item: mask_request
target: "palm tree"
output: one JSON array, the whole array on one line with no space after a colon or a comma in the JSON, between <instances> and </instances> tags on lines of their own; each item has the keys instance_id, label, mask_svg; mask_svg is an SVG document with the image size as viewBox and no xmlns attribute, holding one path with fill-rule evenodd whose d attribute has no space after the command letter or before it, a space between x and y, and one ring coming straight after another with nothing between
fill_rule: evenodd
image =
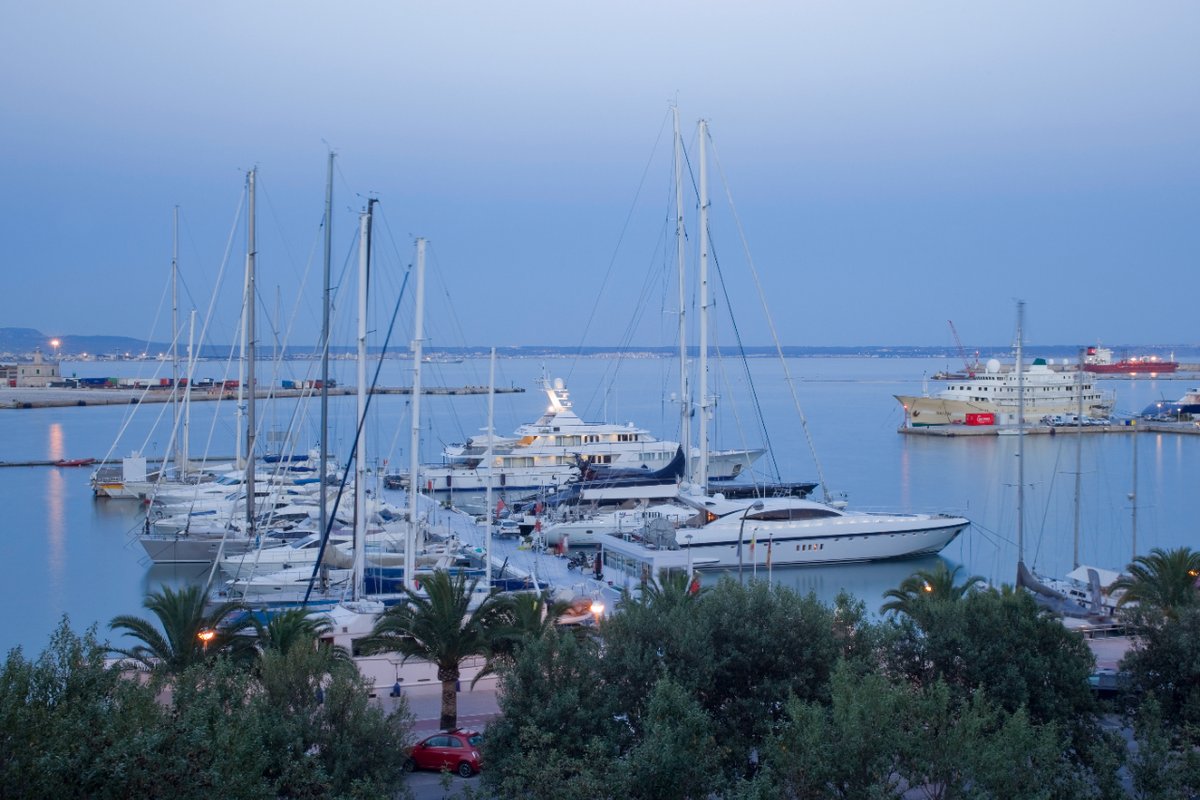
<instances>
[{"instance_id":1,"label":"palm tree","mask_svg":"<svg viewBox=\"0 0 1200 800\"><path fill-rule=\"evenodd\" d=\"M256 618L252 620L261 654L273 652L285 655L297 646L328 650L333 666L353 664L350 653L344 648L319 641L332 630L332 623L327 619L320 618L301 608L292 608L271 615L265 625Z\"/></svg>"},{"instance_id":2,"label":"palm tree","mask_svg":"<svg viewBox=\"0 0 1200 800\"><path fill-rule=\"evenodd\" d=\"M492 671L493 643L498 631L502 631L510 615L510 603L491 592L473 611L469 607L478 580L467 581L466 577L439 570L422 580L423 595L405 587L406 601L387 609L376 623L370 636L360 641L359 648L362 653L396 652L402 655L404 661L411 657L423 658L435 664L442 691L441 728L448 731L457 727L457 686L460 676L460 665L468 657L482 655L489 659L477 679Z\"/></svg>"},{"instance_id":3,"label":"palm tree","mask_svg":"<svg viewBox=\"0 0 1200 800\"><path fill-rule=\"evenodd\" d=\"M659 572L657 581L650 581L643 586L640 597L635 601L629 594L622 598L622 603L638 602L662 612L668 611L685 603L693 601L703 591L699 585L698 576L689 577L686 573L678 570L672 571L664 569Z\"/></svg>"},{"instance_id":4,"label":"palm tree","mask_svg":"<svg viewBox=\"0 0 1200 800\"><path fill-rule=\"evenodd\" d=\"M892 599L881 607L881 612L893 611L899 614L913 615L919 604L929 601L958 601L985 579L974 574L960 584L954 582L962 566L956 566L952 571L943 560L939 560L932 570L919 570L903 580L897 588L886 591L883 597Z\"/></svg>"},{"instance_id":5,"label":"palm tree","mask_svg":"<svg viewBox=\"0 0 1200 800\"><path fill-rule=\"evenodd\" d=\"M127 657L147 669L174 674L225 651L238 650L236 634L250 624L247 620L229 624L231 616L245 607L237 603L224 603L206 613L204 592L199 586L192 586L176 591L167 586L147 596L143 604L157 619L158 627L147 619L130 615L119 615L109 622L110 629L124 631L140 643L130 648L112 648L112 652Z\"/></svg>"},{"instance_id":6,"label":"palm tree","mask_svg":"<svg viewBox=\"0 0 1200 800\"><path fill-rule=\"evenodd\" d=\"M537 640L555 627L559 620L570 606L568 602L550 599L547 595L528 592L522 592L511 597L507 602L507 610L505 622L493 632L492 653L495 655L512 657L528 642Z\"/></svg>"},{"instance_id":7,"label":"palm tree","mask_svg":"<svg viewBox=\"0 0 1200 800\"><path fill-rule=\"evenodd\" d=\"M1168 550L1154 548L1149 555L1135 557L1127 569L1128 574L1120 577L1113 584L1110 591L1124 590L1118 605L1135 602L1147 607L1157 608L1166 616L1173 617L1179 608L1196 605L1200 597L1197 593L1197 581L1200 576L1200 553L1187 547Z\"/></svg>"}]
</instances>

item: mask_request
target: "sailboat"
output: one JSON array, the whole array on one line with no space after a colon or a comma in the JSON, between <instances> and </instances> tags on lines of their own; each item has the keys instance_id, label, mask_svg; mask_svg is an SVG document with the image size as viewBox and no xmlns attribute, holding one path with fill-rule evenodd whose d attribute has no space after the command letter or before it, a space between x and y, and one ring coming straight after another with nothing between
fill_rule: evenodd
<instances>
[{"instance_id":1,"label":"sailboat","mask_svg":"<svg viewBox=\"0 0 1200 800\"><path fill-rule=\"evenodd\" d=\"M1031 592L1038 604L1065 618L1082 619L1095 619L1111 615L1114 606L1103 601L1098 570L1092 568L1080 568L1078 562L1078 528L1076 532L1075 559L1077 576L1064 579L1049 579L1039 576L1025 563L1024 546L1024 495L1025 389L1022 372L1024 312L1024 301L1017 301L1016 367L1018 378L1016 434L1017 438L1017 537L1018 557L1015 583ZM1076 424L1082 424L1082 414L1078 414ZM1078 514L1078 485L1076 495L1076 514ZM1077 430L1077 448L1082 437ZM1077 459L1077 482L1079 464Z\"/></svg>"},{"instance_id":2,"label":"sailboat","mask_svg":"<svg viewBox=\"0 0 1200 800\"><path fill-rule=\"evenodd\" d=\"M707 492L709 439L708 420L715 401L708 388L709 251L707 149L709 134L706 120L699 121L699 326L699 353L696 372L696 401L700 423L696 432L700 457L696 470L688 473L688 485L677 498L689 512L683 524L673 524L667 519L652 520L643 538L650 550L675 549L687 552L688 569L768 566L772 567L854 562L916 557L940 552L970 525L970 520L953 514L871 513L848 511L842 502L834 500L814 454L824 502L795 497L751 497L735 499ZM807 437L807 424L794 393L795 382L787 375L801 423ZM620 540L606 541L603 547L623 553L630 549ZM627 560L619 554L610 561L622 569ZM676 110L676 149L682 149ZM786 374L787 365L777 341L776 349ZM687 377L681 377L681 392L688 389ZM681 191L677 185L677 205L682 207ZM677 167L677 182L683 179Z\"/></svg>"}]
</instances>

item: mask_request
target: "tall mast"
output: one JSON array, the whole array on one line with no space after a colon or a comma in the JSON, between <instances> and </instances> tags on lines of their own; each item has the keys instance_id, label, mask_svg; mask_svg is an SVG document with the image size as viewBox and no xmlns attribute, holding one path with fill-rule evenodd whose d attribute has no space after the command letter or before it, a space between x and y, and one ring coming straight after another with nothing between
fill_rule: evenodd
<instances>
[{"instance_id":1,"label":"tall mast","mask_svg":"<svg viewBox=\"0 0 1200 800\"><path fill-rule=\"evenodd\" d=\"M424 283L426 239L417 238L416 293L416 308L412 346L413 359L412 422L410 441L409 498L408 502L409 522L405 554L405 587L414 588L417 529L417 503L419 492L419 463L421 372L423 345Z\"/></svg>"},{"instance_id":2,"label":"tall mast","mask_svg":"<svg viewBox=\"0 0 1200 800\"><path fill-rule=\"evenodd\" d=\"M1082 379L1084 363L1084 352L1081 348L1076 375L1076 387L1078 403L1076 426L1075 475L1074 500L1073 555L1073 566L1077 569L1080 565L1080 539L1081 477L1081 459L1083 412L1083 388Z\"/></svg>"},{"instance_id":3,"label":"tall mast","mask_svg":"<svg viewBox=\"0 0 1200 800\"><path fill-rule=\"evenodd\" d=\"M246 270L246 388L247 396L246 461L245 474L247 535L253 538L255 531L255 459L256 420L255 416L256 398L255 375L256 345L255 308L256 292L255 264L256 256L255 225L255 188L256 170L252 169L248 174L248 224Z\"/></svg>"},{"instance_id":4,"label":"tall mast","mask_svg":"<svg viewBox=\"0 0 1200 800\"><path fill-rule=\"evenodd\" d=\"M690 419L691 407L688 386L687 356L686 295L686 267L682 168L682 143L678 106L672 106L675 144L676 236L678 275L678 334L680 354L679 368L680 372L680 384L679 393L681 413L680 440L685 456L683 481L688 482L692 480Z\"/></svg>"},{"instance_id":5,"label":"tall mast","mask_svg":"<svg viewBox=\"0 0 1200 800\"><path fill-rule=\"evenodd\" d=\"M494 475L494 408L495 386L495 369L496 349L492 346L490 357L488 406L488 444L486 456L487 461L486 512L486 523L487 527L485 549L486 570L485 583L490 589L492 582L492 561L491 556L492 534L494 519L494 510L492 506Z\"/></svg>"},{"instance_id":6,"label":"tall mast","mask_svg":"<svg viewBox=\"0 0 1200 800\"><path fill-rule=\"evenodd\" d=\"M185 473L191 460L189 454L191 388L194 376L194 367L195 361L194 350L196 311L193 307L189 316L189 336L186 354L187 365L186 374L186 384L183 389L184 393L182 433L180 440L182 469Z\"/></svg>"},{"instance_id":7,"label":"tall mast","mask_svg":"<svg viewBox=\"0 0 1200 800\"><path fill-rule=\"evenodd\" d=\"M708 417L710 405L707 384L708 335L708 251L709 247L708 232L708 196L706 154L707 132L707 122L703 119L699 123L699 172L700 194L699 222L700 252L699 291L700 315L700 339L698 369L698 389L700 413L699 444L699 463L694 480L704 492L708 492L708 448L709 442Z\"/></svg>"},{"instance_id":8,"label":"tall mast","mask_svg":"<svg viewBox=\"0 0 1200 800\"><path fill-rule=\"evenodd\" d=\"M321 339L321 389L318 474L320 478L319 505L319 518L320 530L324 536L328 526L328 505L326 485L328 450L327 438L328 434L328 387L330 320L330 300L332 231L333 172L335 154L330 150L328 162L325 202L324 260L322 334Z\"/></svg>"},{"instance_id":9,"label":"tall mast","mask_svg":"<svg viewBox=\"0 0 1200 800\"><path fill-rule=\"evenodd\" d=\"M356 429L354 502L355 506L353 580L352 599L357 600L362 598L365 560L366 510L366 478L365 437L364 433L367 395L367 321L372 210L375 202L373 198L368 200L367 211L360 216L359 271L358 276L357 380L357 422Z\"/></svg>"},{"instance_id":10,"label":"tall mast","mask_svg":"<svg viewBox=\"0 0 1200 800\"><path fill-rule=\"evenodd\" d=\"M1138 435L1135 427L1132 432L1132 489L1129 495L1132 507L1131 512L1132 536L1131 535L1132 551L1131 560L1136 558L1138 553L1137 546L1138 522L1137 503L1138 487ZM1136 419L1133 424L1136 425Z\"/></svg>"},{"instance_id":11,"label":"tall mast","mask_svg":"<svg viewBox=\"0 0 1200 800\"><path fill-rule=\"evenodd\" d=\"M1024 564L1024 433L1025 428L1024 413L1023 335L1024 301L1017 301L1018 314L1015 367L1018 379L1018 405L1017 424L1018 428L1017 447L1018 470L1017 491L1017 526L1018 564Z\"/></svg>"},{"instance_id":12,"label":"tall mast","mask_svg":"<svg viewBox=\"0 0 1200 800\"><path fill-rule=\"evenodd\" d=\"M178 341L180 329L178 315L178 234L179 208L177 204L173 209L172 248L172 366L172 410L173 428L178 436L179 416L179 395L180 389L178 351ZM174 454L176 462L177 474L182 477L185 467L184 459L177 443Z\"/></svg>"}]
</instances>

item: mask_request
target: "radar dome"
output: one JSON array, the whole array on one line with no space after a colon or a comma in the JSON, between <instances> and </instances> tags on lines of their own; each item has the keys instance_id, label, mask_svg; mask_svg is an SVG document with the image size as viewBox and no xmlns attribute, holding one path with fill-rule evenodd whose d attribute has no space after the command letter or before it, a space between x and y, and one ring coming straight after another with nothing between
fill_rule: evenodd
<instances>
[{"instance_id":1,"label":"radar dome","mask_svg":"<svg viewBox=\"0 0 1200 800\"><path fill-rule=\"evenodd\" d=\"M554 388L561 391L565 386L564 382L562 378L554 378Z\"/></svg>"},{"instance_id":2,"label":"radar dome","mask_svg":"<svg viewBox=\"0 0 1200 800\"><path fill-rule=\"evenodd\" d=\"M988 374L997 374L1000 370L1000 362L996 359L993 358L988 360L986 364L986 370Z\"/></svg>"}]
</instances>

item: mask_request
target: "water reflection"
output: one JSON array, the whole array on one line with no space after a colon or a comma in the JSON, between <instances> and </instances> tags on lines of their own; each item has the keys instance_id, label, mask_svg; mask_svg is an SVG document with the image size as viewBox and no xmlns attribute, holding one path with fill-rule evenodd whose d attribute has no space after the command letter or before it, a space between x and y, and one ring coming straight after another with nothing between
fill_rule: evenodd
<instances>
[{"instance_id":1,"label":"water reflection","mask_svg":"<svg viewBox=\"0 0 1200 800\"><path fill-rule=\"evenodd\" d=\"M60 423L54 422L49 425L48 434L48 458L52 461L57 461L65 458L65 448L64 443L65 439L63 427Z\"/></svg>"},{"instance_id":2,"label":"water reflection","mask_svg":"<svg viewBox=\"0 0 1200 800\"><path fill-rule=\"evenodd\" d=\"M62 468L50 468L47 472L45 495L46 503L46 539L48 547L47 558L49 600L53 607L63 607L63 589L67 564L66 551L66 487Z\"/></svg>"}]
</instances>

